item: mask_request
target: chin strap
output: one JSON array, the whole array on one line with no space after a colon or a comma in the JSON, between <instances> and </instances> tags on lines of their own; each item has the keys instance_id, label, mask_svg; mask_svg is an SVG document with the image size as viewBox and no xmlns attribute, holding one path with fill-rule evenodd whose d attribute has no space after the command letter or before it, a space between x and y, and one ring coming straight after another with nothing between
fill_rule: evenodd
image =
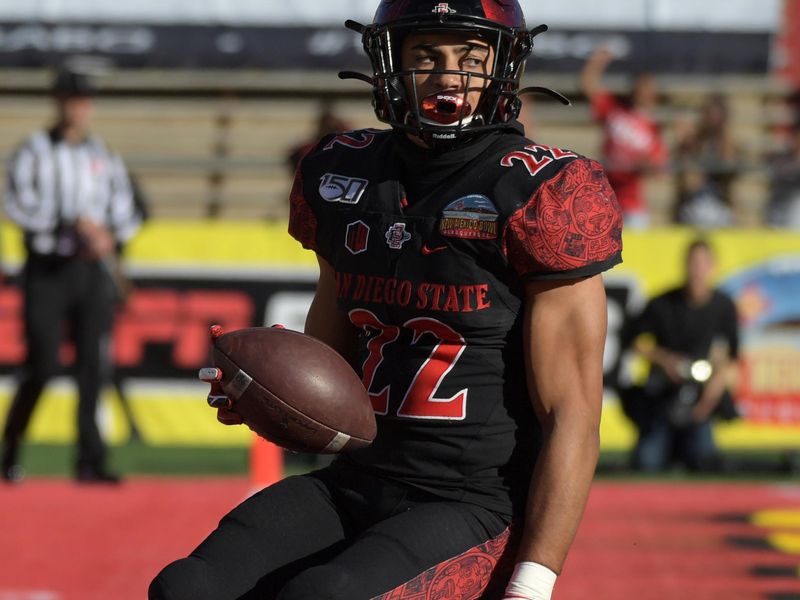
<instances>
[{"instance_id":1,"label":"chin strap","mask_svg":"<svg viewBox=\"0 0 800 600\"><path fill-rule=\"evenodd\" d=\"M571 106L572 104L568 98L562 94L554 90L545 87L537 86L531 86L523 89L518 92L518 96L534 94L545 95L558 101L565 106Z\"/></svg>"},{"instance_id":2,"label":"chin strap","mask_svg":"<svg viewBox=\"0 0 800 600\"><path fill-rule=\"evenodd\" d=\"M550 28L545 24L540 24L532 29L529 33L532 39L543 33L547 32Z\"/></svg>"},{"instance_id":3,"label":"chin strap","mask_svg":"<svg viewBox=\"0 0 800 600\"><path fill-rule=\"evenodd\" d=\"M350 30L363 35L367 28L365 25L351 19L347 19L344 24L346 28Z\"/></svg>"},{"instance_id":4,"label":"chin strap","mask_svg":"<svg viewBox=\"0 0 800 600\"><path fill-rule=\"evenodd\" d=\"M540 86L531 86L519 90L518 96L537 94L547 96L556 100L566 106L572 106L571 101L564 95L552 89ZM365 74L353 71L342 71L337 74L340 80L356 80L375 86L373 78Z\"/></svg>"},{"instance_id":5,"label":"chin strap","mask_svg":"<svg viewBox=\"0 0 800 600\"><path fill-rule=\"evenodd\" d=\"M338 78L342 80L358 80L373 86L375 85L373 78L365 74L353 71L342 71L338 73Z\"/></svg>"},{"instance_id":6,"label":"chin strap","mask_svg":"<svg viewBox=\"0 0 800 600\"><path fill-rule=\"evenodd\" d=\"M520 90L518 93L519 96L535 94L544 95L556 100L566 106L571 106L571 101L564 95L554 90L540 86L531 86ZM545 24L541 24L534 28L529 32L531 40L548 31L549 27Z\"/></svg>"}]
</instances>

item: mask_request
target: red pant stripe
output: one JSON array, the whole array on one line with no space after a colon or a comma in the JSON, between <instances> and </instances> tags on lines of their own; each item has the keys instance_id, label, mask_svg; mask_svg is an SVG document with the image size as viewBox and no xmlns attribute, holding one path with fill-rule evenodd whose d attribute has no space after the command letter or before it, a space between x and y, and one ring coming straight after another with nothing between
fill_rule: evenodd
<instances>
[{"instance_id":1,"label":"red pant stripe","mask_svg":"<svg viewBox=\"0 0 800 600\"><path fill-rule=\"evenodd\" d=\"M394 589L371 600L488 600L495 598L500 598L513 569L516 543L509 544L511 531L507 529L500 535L453 558L432 567L418 576Z\"/></svg>"}]
</instances>

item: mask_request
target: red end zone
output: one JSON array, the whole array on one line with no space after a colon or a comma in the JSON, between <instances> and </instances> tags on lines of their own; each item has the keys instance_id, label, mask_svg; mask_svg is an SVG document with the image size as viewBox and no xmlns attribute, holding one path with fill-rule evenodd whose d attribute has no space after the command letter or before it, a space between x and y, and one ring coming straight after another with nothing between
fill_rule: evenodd
<instances>
[{"instance_id":1,"label":"red end zone","mask_svg":"<svg viewBox=\"0 0 800 600\"><path fill-rule=\"evenodd\" d=\"M594 487L587 514L555 593L554 600L670 599L800 600L800 486L721 484L682 484L600 482ZM134 479L119 488L79 487L66 480L39 479L14 487L0 485L0 600L92 600L97 599L142 600L150 580L166 563L189 552L215 525L221 515L245 498L249 485L245 479L185 480ZM755 512L788 508L795 517L767 528L750 523ZM774 534L782 534L790 543L774 545Z\"/></svg>"},{"instance_id":2,"label":"red end zone","mask_svg":"<svg viewBox=\"0 0 800 600\"><path fill-rule=\"evenodd\" d=\"M250 486L245 479L185 480L131 480L118 487L94 486L79 486L68 480L33 479L16 486L0 485L0 600L139 600L146 598L149 582L167 563L188 553L213 529L221 516L245 498Z\"/></svg>"},{"instance_id":3,"label":"red end zone","mask_svg":"<svg viewBox=\"0 0 800 600\"><path fill-rule=\"evenodd\" d=\"M750 599L800 600L800 548L793 554L781 551L770 543L771 534L783 532L800 538L800 528L795 520L792 527L761 528L750 523L755 514L766 510L787 509L800 517L800 486L723 484L601 483L595 486L586 516L560 582L558 599L571 598L664 599L689 598L693 600Z\"/></svg>"}]
</instances>

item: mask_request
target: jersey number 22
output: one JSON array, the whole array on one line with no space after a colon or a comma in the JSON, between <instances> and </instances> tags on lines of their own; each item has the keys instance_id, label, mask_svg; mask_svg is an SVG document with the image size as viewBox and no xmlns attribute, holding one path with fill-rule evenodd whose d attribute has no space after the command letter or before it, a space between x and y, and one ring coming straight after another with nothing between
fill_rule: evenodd
<instances>
[{"instance_id":1,"label":"jersey number 22","mask_svg":"<svg viewBox=\"0 0 800 600\"><path fill-rule=\"evenodd\" d=\"M424 334L434 335L438 342L426 360L417 371L397 411L397 416L402 417L422 419L461 420L465 418L466 412L467 388L448 398L438 398L436 394L444 378L452 369L466 347L464 338L449 326L435 319L423 317L409 320L402 326L413 332L412 344L416 344ZM367 343L368 355L362 366L363 375L362 380L368 392L376 414L388 415L390 391L389 385L376 392L372 390L378 370L384 361L384 348L398 339L401 331L398 326L384 324L372 312L362 309L354 309L349 314L350 320L356 326L366 331L372 330L378 333Z\"/></svg>"}]
</instances>

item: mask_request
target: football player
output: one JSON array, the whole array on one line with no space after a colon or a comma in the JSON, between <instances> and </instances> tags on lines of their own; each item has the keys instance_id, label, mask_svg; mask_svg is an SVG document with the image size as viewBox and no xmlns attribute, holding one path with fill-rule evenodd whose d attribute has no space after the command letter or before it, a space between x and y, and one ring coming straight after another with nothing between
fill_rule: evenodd
<instances>
[{"instance_id":1,"label":"football player","mask_svg":"<svg viewBox=\"0 0 800 600\"><path fill-rule=\"evenodd\" d=\"M601 166L574 153L527 140L518 122L519 82L534 39L516 0L383 0L371 25L347 24L362 33L373 74L342 73L370 82L376 114L391 129L354 131L325 137L301 162L291 196L290 233L319 257L320 278L305 330L339 350L361 374L377 415L379 435L370 447L342 455L329 468L280 481L236 507L189 557L168 565L150 586L150 599L278 598L282 599L549 599L580 521L596 465L602 390L602 354L606 329L606 303L601 273L621 261L621 215ZM222 410L223 423L240 420Z\"/></svg>"}]
</instances>

